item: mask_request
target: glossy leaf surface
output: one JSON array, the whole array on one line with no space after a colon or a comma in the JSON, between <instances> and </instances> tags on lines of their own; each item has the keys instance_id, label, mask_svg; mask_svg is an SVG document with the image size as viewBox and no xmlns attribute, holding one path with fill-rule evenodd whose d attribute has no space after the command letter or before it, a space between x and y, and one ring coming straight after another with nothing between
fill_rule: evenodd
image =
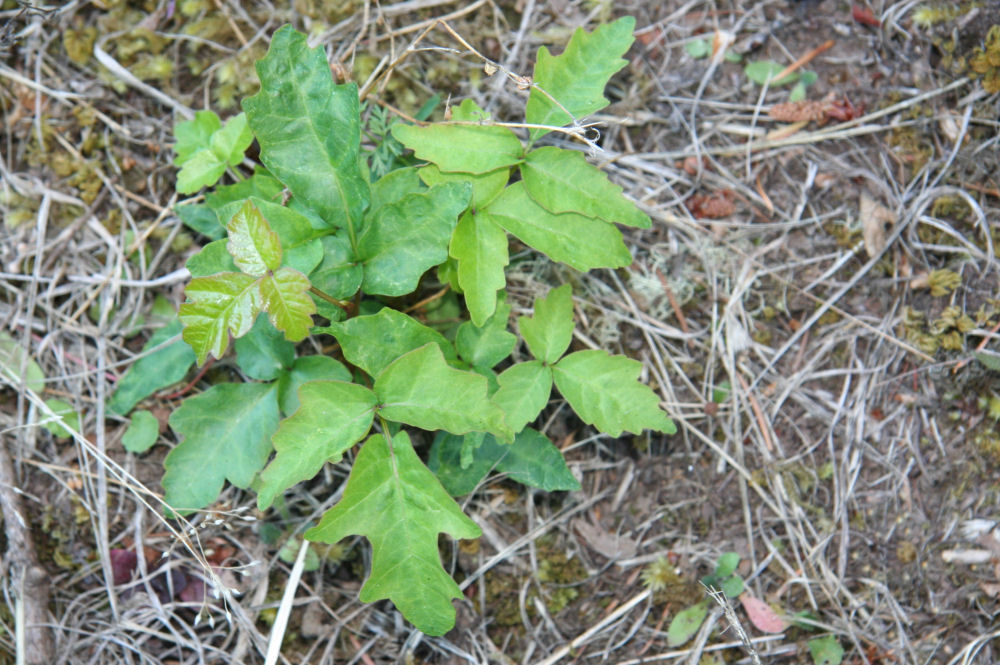
<instances>
[{"instance_id":1,"label":"glossy leaf surface","mask_svg":"<svg viewBox=\"0 0 1000 665\"><path fill-rule=\"evenodd\" d=\"M281 265L282 249L278 235L272 229L257 207L248 199L227 224L229 238L227 249L239 269L246 274L256 277L277 269Z\"/></svg>"},{"instance_id":2,"label":"glossy leaf surface","mask_svg":"<svg viewBox=\"0 0 1000 665\"><path fill-rule=\"evenodd\" d=\"M313 208L329 226L343 227L358 224L369 197L369 188L359 166L360 132L358 91L354 83L335 85L324 50L308 48L305 35L285 25L273 35L267 56L256 64L262 91L242 102L250 124L260 144L261 161L297 198Z\"/></svg>"},{"instance_id":3,"label":"glossy leaf surface","mask_svg":"<svg viewBox=\"0 0 1000 665\"><path fill-rule=\"evenodd\" d=\"M209 354L221 359L229 344L229 335L240 337L249 331L260 309L260 295L257 280L243 273L221 273L213 276L193 279L184 291L189 300L179 307L179 317L184 326L183 339L195 352L199 366L204 363Z\"/></svg>"},{"instance_id":4,"label":"glossy leaf surface","mask_svg":"<svg viewBox=\"0 0 1000 665\"><path fill-rule=\"evenodd\" d=\"M470 520L416 455L406 432L393 435L391 447L383 435L374 435L367 440L354 463L342 500L323 515L319 525L305 533L308 540L335 543L350 535L363 535L372 543L371 572L359 596L364 603L389 598L408 620L427 635L442 635L454 626L455 612L451 600L462 596L458 586L441 565L438 549L438 533L446 533L454 538L471 539L481 536L480 528Z\"/></svg>"},{"instance_id":5,"label":"glossy leaf surface","mask_svg":"<svg viewBox=\"0 0 1000 665\"><path fill-rule=\"evenodd\" d=\"M312 324L312 316L316 311L316 305L308 294L310 286L309 280L301 273L291 268L284 267L260 279L260 291L263 309L268 312L269 318L274 327L284 332L287 339L294 342L300 341L306 337Z\"/></svg>"}]
</instances>

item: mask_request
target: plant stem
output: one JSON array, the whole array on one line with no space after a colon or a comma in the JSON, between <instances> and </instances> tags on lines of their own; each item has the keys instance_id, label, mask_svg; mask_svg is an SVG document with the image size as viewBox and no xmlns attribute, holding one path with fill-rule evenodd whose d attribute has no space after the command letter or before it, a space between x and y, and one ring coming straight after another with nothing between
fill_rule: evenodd
<instances>
[{"instance_id":1,"label":"plant stem","mask_svg":"<svg viewBox=\"0 0 1000 665\"><path fill-rule=\"evenodd\" d=\"M353 302L338 299L331 296L314 286L310 286L309 291L318 297L342 309L349 314L353 314L356 308Z\"/></svg>"}]
</instances>

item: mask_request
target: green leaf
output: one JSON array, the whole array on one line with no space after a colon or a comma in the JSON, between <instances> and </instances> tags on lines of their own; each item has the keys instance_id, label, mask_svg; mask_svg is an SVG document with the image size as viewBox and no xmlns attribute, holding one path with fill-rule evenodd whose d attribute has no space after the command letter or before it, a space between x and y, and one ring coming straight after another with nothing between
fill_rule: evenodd
<instances>
[{"instance_id":1,"label":"green leaf","mask_svg":"<svg viewBox=\"0 0 1000 665\"><path fill-rule=\"evenodd\" d=\"M639 228L650 228L651 219L639 210L636 205L624 197L622 188L611 183L603 172L588 162L582 153L555 147L543 147L529 153L520 168L528 193L534 201L553 213L574 212L584 215Z\"/></svg>"},{"instance_id":2,"label":"green leaf","mask_svg":"<svg viewBox=\"0 0 1000 665\"><path fill-rule=\"evenodd\" d=\"M380 413L387 419L427 430L444 430L457 434L473 431L491 432L509 438L512 434L504 422L503 412L487 398L487 379L478 374L454 369L447 364L439 346L431 343L409 352L392 362L376 378L374 388L381 405Z\"/></svg>"},{"instance_id":3,"label":"green leaf","mask_svg":"<svg viewBox=\"0 0 1000 665\"><path fill-rule=\"evenodd\" d=\"M548 491L571 491L580 489L580 485L567 466L562 454L548 438L536 430L528 428L518 434L512 444L503 444L492 435L486 434L479 446L470 446L472 459L463 467L461 457L466 448L465 441L477 433L460 436L440 431L436 436L428 458L428 465L452 496L461 496L474 490L492 468L522 484Z\"/></svg>"},{"instance_id":4,"label":"green leaf","mask_svg":"<svg viewBox=\"0 0 1000 665\"><path fill-rule=\"evenodd\" d=\"M622 57L634 40L635 18L626 16L596 29L590 33L577 28L562 55L552 56L546 47L539 47L533 78L535 86L531 89L526 109L527 123L559 126L563 126L606 107L609 102L604 96L604 89L611 76L628 64ZM549 131L541 129L532 129L529 133L532 143Z\"/></svg>"},{"instance_id":5,"label":"green leaf","mask_svg":"<svg viewBox=\"0 0 1000 665\"><path fill-rule=\"evenodd\" d=\"M258 508L262 510L270 506L278 495L299 482L310 479L317 474L326 461L338 462L344 452L365 436L371 426L375 414L376 398L372 391L360 385L337 381L312 381L302 385L297 392L301 406L292 416L283 420L272 438L276 456L261 474L258 490Z\"/></svg>"},{"instance_id":6,"label":"green leaf","mask_svg":"<svg viewBox=\"0 0 1000 665\"><path fill-rule=\"evenodd\" d=\"M494 469L499 459L505 455L509 446L501 444L489 449L490 455L480 451L486 438L493 439L492 435L475 432L463 435L456 435L443 431L438 431L428 454L428 467L451 496L458 497L474 491L491 470Z\"/></svg>"},{"instance_id":7,"label":"green leaf","mask_svg":"<svg viewBox=\"0 0 1000 665\"><path fill-rule=\"evenodd\" d=\"M122 445L128 451L136 454L145 452L155 445L159 435L159 422L151 412L144 410L139 410L132 415L130 423L122 438Z\"/></svg>"},{"instance_id":8,"label":"green leaf","mask_svg":"<svg viewBox=\"0 0 1000 665\"><path fill-rule=\"evenodd\" d=\"M193 194L202 188L215 184L225 171L226 163L220 160L211 150L205 149L196 152L186 161L177 175L176 189L179 194Z\"/></svg>"},{"instance_id":9,"label":"green leaf","mask_svg":"<svg viewBox=\"0 0 1000 665\"><path fill-rule=\"evenodd\" d=\"M721 579L728 577L735 572L740 560L739 554L735 552L728 552L721 555L717 561L715 572L715 576Z\"/></svg>"},{"instance_id":10,"label":"green leaf","mask_svg":"<svg viewBox=\"0 0 1000 665\"><path fill-rule=\"evenodd\" d=\"M504 288L506 284L505 267L509 262L507 233L485 212L474 214L467 212L460 218L451 238L449 254L458 261L458 280L473 322L480 326L493 314L496 307L497 291Z\"/></svg>"},{"instance_id":11,"label":"green leaf","mask_svg":"<svg viewBox=\"0 0 1000 665\"><path fill-rule=\"evenodd\" d=\"M358 91L354 83L335 85L324 49L307 47L306 36L285 25L274 34L266 57L255 64L262 87L260 93L242 101L249 123L260 144L261 161L300 200L313 208L328 225L337 227L356 226L369 199L369 187L359 165L360 127Z\"/></svg>"},{"instance_id":12,"label":"green leaf","mask_svg":"<svg viewBox=\"0 0 1000 665\"><path fill-rule=\"evenodd\" d=\"M782 65L773 61L755 61L747 64L743 70L748 79L761 85L767 84L771 87L780 86L795 82L798 78L798 73L794 72L786 76L779 80L771 80L786 68Z\"/></svg>"},{"instance_id":13,"label":"green leaf","mask_svg":"<svg viewBox=\"0 0 1000 665\"><path fill-rule=\"evenodd\" d=\"M430 343L438 345L447 361L456 361L457 357L454 347L444 336L407 315L387 307L372 315L358 316L341 323L331 324L329 329L341 345L346 360L373 377L377 376L391 363L406 353Z\"/></svg>"},{"instance_id":14,"label":"green leaf","mask_svg":"<svg viewBox=\"0 0 1000 665\"><path fill-rule=\"evenodd\" d=\"M793 87L789 94L788 102L794 102L804 100L806 96L806 86L799 80Z\"/></svg>"},{"instance_id":15,"label":"green leaf","mask_svg":"<svg viewBox=\"0 0 1000 665\"><path fill-rule=\"evenodd\" d=\"M472 187L472 193L470 205L473 210L478 210L484 207L500 193L509 180L511 170L507 167L481 174L443 172L435 164L429 164L419 169L419 176L423 182L429 186L433 186L453 182L468 182Z\"/></svg>"},{"instance_id":16,"label":"green leaf","mask_svg":"<svg viewBox=\"0 0 1000 665\"><path fill-rule=\"evenodd\" d=\"M329 231L314 228L309 219L299 212L285 206L252 196L250 200L255 205L279 239L283 257L281 264L295 269L307 275L319 264L324 256L320 238Z\"/></svg>"},{"instance_id":17,"label":"green leaf","mask_svg":"<svg viewBox=\"0 0 1000 665\"><path fill-rule=\"evenodd\" d=\"M720 587L723 592L728 598L735 599L744 591L744 583L742 578L737 575L733 575L722 580Z\"/></svg>"},{"instance_id":18,"label":"green leaf","mask_svg":"<svg viewBox=\"0 0 1000 665\"><path fill-rule=\"evenodd\" d=\"M700 59L708 56L711 50L708 40L701 38L685 43L685 51L694 59Z\"/></svg>"},{"instance_id":19,"label":"green leaf","mask_svg":"<svg viewBox=\"0 0 1000 665\"><path fill-rule=\"evenodd\" d=\"M184 326L183 338L195 352L199 366L203 364L210 353L220 359L228 347L230 332L237 338L248 333L260 309L261 298L257 279L242 273L221 273L213 276L193 279L184 290L189 300L179 307L179 317Z\"/></svg>"},{"instance_id":20,"label":"green leaf","mask_svg":"<svg viewBox=\"0 0 1000 665\"><path fill-rule=\"evenodd\" d=\"M587 350L569 354L552 367L556 386L583 421L614 437L620 436L624 429L637 435L647 428L668 434L677 432L674 423L659 407L659 399L651 389L637 381L642 367L641 363L623 356L612 356L601 350Z\"/></svg>"},{"instance_id":21,"label":"green leaf","mask_svg":"<svg viewBox=\"0 0 1000 665\"><path fill-rule=\"evenodd\" d=\"M115 391L108 403L108 411L120 415L127 414L135 405L157 390L176 383L184 378L191 366L195 363L196 357L190 346L178 337L182 331L181 322L175 317L170 323L156 331L145 345L139 357L117 383ZM0 359L4 353L0 345ZM176 337L173 342L165 343Z\"/></svg>"},{"instance_id":22,"label":"green leaf","mask_svg":"<svg viewBox=\"0 0 1000 665\"><path fill-rule=\"evenodd\" d=\"M340 362L328 356L318 355L298 357L289 371L279 373L278 382L278 396L280 409L283 414L290 415L298 409L299 403L297 392L300 386L309 381L321 380L340 381L350 382L352 378L350 371Z\"/></svg>"},{"instance_id":23,"label":"green leaf","mask_svg":"<svg viewBox=\"0 0 1000 665\"><path fill-rule=\"evenodd\" d=\"M511 130L505 127L488 124L488 117L471 99L467 99L453 111L463 123L437 123L425 126L419 126L397 123L392 126L392 135L407 147L413 150L417 158L434 163L444 172L459 172L481 174L514 165L521 160L523 152L521 142ZM476 120L470 119L477 111L482 115Z\"/></svg>"},{"instance_id":24,"label":"green leaf","mask_svg":"<svg viewBox=\"0 0 1000 665\"><path fill-rule=\"evenodd\" d=\"M316 311L316 305L308 294L310 283L306 276L291 268L284 267L271 274L260 279L260 292L262 300L262 309L268 312L270 320L274 327L284 332L287 340L294 342L300 341L308 336L312 321L312 316Z\"/></svg>"},{"instance_id":25,"label":"green leaf","mask_svg":"<svg viewBox=\"0 0 1000 665\"><path fill-rule=\"evenodd\" d=\"M533 201L526 190L522 181L507 187L486 209L494 220L526 244L544 253L553 260L563 262L580 271L604 267L623 267L631 263L631 255L625 246L621 232L613 225L601 220L573 213L554 214Z\"/></svg>"},{"instance_id":26,"label":"green leaf","mask_svg":"<svg viewBox=\"0 0 1000 665\"><path fill-rule=\"evenodd\" d=\"M82 429L79 415L74 407L63 399L45 399L45 403L56 416L55 420L50 419L44 414L39 414L43 417L40 425L59 439L71 437L73 429L79 433Z\"/></svg>"},{"instance_id":27,"label":"green leaf","mask_svg":"<svg viewBox=\"0 0 1000 665\"><path fill-rule=\"evenodd\" d=\"M444 532L455 538L472 539L481 536L480 528L467 517L416 455L406 433L401 431L392 438L391 447L382 434L370 437L356 458L341 501L324 514L318 526L306 532L306 539L333 544L350 535L364 535L372 544L371 573L359 595L364 603L389 598L408 620L427 635L442 635L453 627L456 615L451 599L462 597L460 589L441 566L438 549L438 534Z\"/></svg>"},{"instance_id":28,"label":"green leaf","mask_svg":"<svg viewBox=\"0 0 1000 665\"><path fill-rule=\"evenodd\" d=\"M178 514L186 514L209 505L216 499L226 480L242 489L248 488L259 470L264 467L271 450L271 437L277 428L279 417L276 387L272 384L250 383L222 383L214 386L203 393L189 398L170 416L169 424L182 440L167 456L164 462L165 473L162 480L166 503Z\"/></svg>"},{"instance_id":29,"label":"green leaf","mask_svg":"<svg viewBox=\"0 0 1000 665\"><path fill-rule=\"evenodd\" d=\"M536 360L513 365L505 370L497 377L500 387L492 396L492 401L499 406L504 413L507 424L514 432L518 432L535 419L548 402L551 392L553 381L551 369L543 365L541 361Z\"/></svg>"},{"instance_id":30,"label":"green leaf","mask_svg":"<svg viewBox=\"0 0 1000 665\"><path fill-rule=\"evenodd\" d=\"M555 363L566 351L570 344L574 327L572 295L572 289L568 283L550 290L546 297L535 298L533 316L529 317L523 316L518 318L519 329L533 356L547 364Z\"/></svg>"},{"instance_id":31,"label":"green leaf","mask_svg":"<svg viewBox=\"0 0 1000 665\"><path fill-rule=\"evenodd\" d=\"M236 361L245 374L253 379L267 381L275 379L286 368L290 368L295 360L295 352L294 345L287 341L282 334L265 317L259 317L254 324L249 333L235 340L234 346L237 356Z\"/></svg>"},{"instance_id":32,"label":"green leaf","mask_svg":"<svg viewBox=\"0 0 1000 665\"><path fill-rule=\"evenodd\" d=\"M358 258L364 265L363 289L370 294L397 296L411 293L426 270L448 259L448 245L458 217L467 206L472 188L464 183L451 183L432 188L423 193L409 194L397 202L384 205L371 215L366 216L364 229L358 239Z\"/></svg>"},{"instance_id":33,"label":"green leaf","mask_svg":"<svg viewBox=\"0 0 1000 665\"><path fill-rule=\"evenodd\" d=\"M188 259L185 265L193 277L203 277L212 275L222 272L235 272L239 270L227 248L228 240L220 239L209 243Z\"/></svg>"},{"instance_id":34,"label":"green leaf","mask_svg":"<svg viewBox=\"0 0 1000 665\"><path fill-rule=\"evenodd\" d=\"M398 202L408 195L424 192L427 188L423 183L416 167L408 167L394 170L388 173L375 182L372 187L370 208L366 214L371 215L380 208L385 205Z\"/></svg>"},{"instance_id":35,"label":"green leaf","mask_svg":"<svg viewBox=\"0 0 1000 665\"><path fill-rule=\"evenodd\" d=\"M216 214L208 205L188 203L175 206L174 210L185 225L212 240L218 240L225 235L224 226L220 223Z\"/></svg>"},{"instance_id":36,"label":"green leaf","mask_svg":"<svg viewBox=\"0 0 1000 665\"><path fill-rule=\"evenodd\" d=\"M815 665L839 665L843 660L844 650L837 638L831 635L830 635L809 640L808 645L811 656Z\"/></svg>"},{"instance_id":37,"label":"green leaf","mask_svg":"<svg viewBox=\"0 0 1000 665\"><path fill-rule=\"evenodd\" d=\"M45 376L40 366L26 352L23 346L5 331L0 330L0 370L14 386L20 386L22 382L22 366L26 367L23 377L25 387L40 394L45 390Z\"/></svg>"},{"instance_id":38,"label":"green leaf","mask_svg":"<svg viewBox=\"0 0 1000 665\"><path fill-rule=\"evenodd\" d=\"M328 235L321 239L324 254L321 262L309 276L310 282L323 292L335 298L346 299L353 297L360 287L364 274L363 267L355 261L348 239L337 235Z\"/></svg>"},{"instance_id":39,"label":"green leaf","mask_svg":"<svg viewBox=\"0 0 1000 665\"><path fill-rule=\"evenodd\" d=\"M532 428L525 428L515 438L514 442L508 446L503 446L490 434L482 447L487 449L483 452L487 455L492 447L507 449L507 454L498 461L497 472L505 473L514 480L522 484L548 491L576 491L582 487L567 466L565 459L559 449L543 434Z\"/></svg>"},{"instance_id":40,"label":"green leaf","mask_svg":"<svg viewBox=\"0 0 1000 665\"><path fill-rule=\"evenodd\" d=\"M174 149L176 156L173 162L175 166L181 166L193 157L196 152L208 148L212 135L221 128L221 122L217 114L210 110L202 110L196 112L193 120L176 123L174 129L174 134L176 138Z\"/></svg>"},{"instance_id":41,"label":"green leaf","mask_svg":"<svg viewBox=\"0 0 1000 665\"><path fill-rule=\"evenodd\" d=\"M668 629L668 644L675 647L684 644L694 636L706 618L709 606L707 601L702 601L697 604L680 611L673 619Z\"/></svg>"},{"instance_id":42,"label":"green leaf","mask_svg":"<svg viewBox=\"0 0 1000 665\"><path fill-rule=\"evenodd\" d=\"M501 301L492 316L480 327L471 322L465 322L459 328L456 337L456 348L460 356L473 367L491 368L500 362L512 352L517 340L515 335L507 331L508 318L512 307Z\"/></svg>"},{"instance_id":43,"label":"green leaf","mask_svg":"<svg viewBox=\"0 0 1000 665\"><path fill-rule=\"evenodd\" d=\"M282 250L278 235L273 231L267 221L249 198L227 224L229 239L227 249L242 272L258 277L281 266Z\"/></svg>"},{"instance_id":44,"label":"green leaf","mask_svg":"<svg viewBox=\"0 0 1000 665\"><path fill-rule=\"evenodd\" d=\"M973 352L976 360L989 370L1000 372L1000 353L987 350Z\"/></svg>"},{"instance_id":45,"label":"green leaf","mask_svg":"<svg viewBox=\"0 0 1000 665\"><path fill-rule=\"evenodd\" d=\"M209 146L218 159L235 167L242 162L245 152L253 140L253 135L248 124L245 112L228 119L225 125L210 137Z\"/></svg>"}]
</instances>

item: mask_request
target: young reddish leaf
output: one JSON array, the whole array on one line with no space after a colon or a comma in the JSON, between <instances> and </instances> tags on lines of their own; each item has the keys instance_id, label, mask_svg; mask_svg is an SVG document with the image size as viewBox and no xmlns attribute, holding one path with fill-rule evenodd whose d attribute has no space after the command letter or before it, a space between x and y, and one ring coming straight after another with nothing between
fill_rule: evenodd
<instances>
[{"instance_id":1,"label":"young reddish leaf","mask_svg":"<svg viewBox=\"0 0 1000 665\"><path fill-rule=\"evenodd\" d=\"M481 536L480 528L469 519L417 456L406 432L400 432L392 437L391 445L380 433L369 438L356 458L341 501L324 514L319 524L305 533L307 539L333 544L350 535L364 535L372 544L371 573L360 593L362 603L389 598L409 621L428 635L442 635L453 627L456 615L451 600L462 596L459 587L441 566L438 545L438 534L444 532L455 538L472 539Z\"/></svg>"},{"instance_id":2,"label":"young reddish leaf","mask_svg":"<svg viewBox=\"0 0 1000 665\"><path fill-rule=\"evenodd\" d=\"M277 270L281 264L282 250L278 235L272 229L257 207L248 199L227 225L229 236L227 249L239 269L252 276L259 277L270 271Z\"/></svg>"},{"instance_id":3,"label":"young reddish leaf","mask_svg":"<svg viewBox=\"0 0 1000 665\"><path fill-rule=\"evenodd\" d=\"M242 273L221 273L213 276L193 279L184 291L189 300L179 307L179 317L184 326L183 338L195 352L199 365L203 365L210 353L220 359L229 346L229 333L239 338L250 330L260 309L260 293L257 279Z\"/></svg>"},{"instance_id":4,"label":"young reddish leaf","mask_svg":"<svg viewBox=\"0 0 1000 665\"><path fill-rule=\"evenodd\" d=\"M788 626L787 622L782 619L767 603L751 595L745 591L739 598L752 624L761 631L767 633L779 633L785 630Z\"/></svg>"},{"instance_id":5,"label":"young reddish leaf","mask_svg":"<svg viewBox=\"0 0 1000 665\"><path fill-rule=\"evenodd\" d=\"M294 342L300 341L306 337L312 324L312 316L316 311L316 305L308 293L310 286L308 278L292 268L282 268L260 280L260 291L262 299L262 309L268 312L270 320L274 327L284 332L287 340Z\"/></svg>"}]
</instances>

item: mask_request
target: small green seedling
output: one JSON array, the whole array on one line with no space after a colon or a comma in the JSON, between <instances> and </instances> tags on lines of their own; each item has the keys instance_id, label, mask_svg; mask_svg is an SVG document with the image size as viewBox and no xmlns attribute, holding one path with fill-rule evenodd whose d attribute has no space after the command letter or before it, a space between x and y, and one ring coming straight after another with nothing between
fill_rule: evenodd
<instances>
[{"instance_id":1,"label":"small green seedling","mask_svg":"<svg viewBox=\"0 0 1000 665\"><path fill-rule=\"evenodd\" d=\"M743 592L744 584L743 579L736 572L741 556L734 552L728 552L719 557L715 570L710 574L702 578L701 582L708 588L721 590L728 598L733 599L737 597ZM668 641L671 646L679 646L685 643L695 635L707 616L711 601L707 598L677 613L668 628Z\"/></svg>"}]
</instances>

